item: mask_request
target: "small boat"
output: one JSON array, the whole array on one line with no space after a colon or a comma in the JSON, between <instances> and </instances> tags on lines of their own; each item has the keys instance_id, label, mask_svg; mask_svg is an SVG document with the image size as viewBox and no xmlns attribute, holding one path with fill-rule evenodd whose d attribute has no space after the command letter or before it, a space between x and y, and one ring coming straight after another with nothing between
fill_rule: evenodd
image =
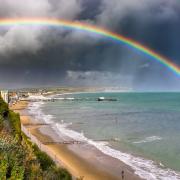
<instances>
[{"instance_id":1,"label":"small boat","mask_svg":"<svg viewBox=\"0 0 180 180\"><path fill-rule=\"evenodd\" d=\"M101 101L117 101L117 99L110 98L100 97L96 100Z\"/></svg>"},{"instance_id":2,"label":"small boat","mask_svg":"<svg viewBox=\"0 0 180 180\"><path fill-rule=\"evenodd\" d=\"M104 101L105 99L105 97L100 97L99 96L98 101Z\"/></svg>"}]
</instances>

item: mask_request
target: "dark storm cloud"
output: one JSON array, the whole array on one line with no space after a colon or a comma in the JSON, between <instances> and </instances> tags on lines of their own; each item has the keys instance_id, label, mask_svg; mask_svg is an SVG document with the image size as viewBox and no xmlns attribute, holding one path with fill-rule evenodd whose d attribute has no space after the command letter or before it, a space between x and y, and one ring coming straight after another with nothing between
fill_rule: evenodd
<instances>
[{"instance_id":1,"label":"dark storm cloud","mask_svg":"<svg viewBox=\"0 0 180 180\"><path fill-rule=\"evenodd\" d=\"M15 26L8 28L1 28L0 33L0 81L2 85L9 85L2 81L7 80L11 86L34 85L53 85L74 84L81 83L85 85L105 84L133 86L138 89L148 89L152 88L161 89L167 89L167 82L174 89L179 89L179 79L177 78L164 67L158 63L151 61L140 53L135 51L130 50L125 47L96 35L84 33L85 32L67 30L60 28L24 27ZM102 26L132 38L152 48L170 58L179 65L180 54L178 52L180 45L178 37L180 30L180 4L175 0L167 1L169 0L110 0L50 0L29 0L25 1L21 0L7 1L0 0L0 17L52 17L80 21L97 25ZM11 79L17 79L17 84ZM77 78L74 79L71 75Z\"/></svg>"},{"instance_id":2,"label":"dark storm cloud","mask_svg":"<svg viewBox=\"0 0 180 180\"><path fill-rule=\"evenodd\" d=\"M67 19L71 20L75 19L82 10L82 5L81 7L82 0L68 0L70 1L62 0L54 0L50 1L46 0L26 0L28 1L20 0L15 0L13 1L9 0L3 1L5 0L0 0L0 17L5 18L12 17L10 18L25 17L47 17ZM44 35L46 28L38 27L24 27L14 26L9 28L8 28L4 34L0 36L0 54L7 55L7 53L15 54L24 53L28 51L36 52L46 46L39 38Z\"/></svg>"}]
</instances>

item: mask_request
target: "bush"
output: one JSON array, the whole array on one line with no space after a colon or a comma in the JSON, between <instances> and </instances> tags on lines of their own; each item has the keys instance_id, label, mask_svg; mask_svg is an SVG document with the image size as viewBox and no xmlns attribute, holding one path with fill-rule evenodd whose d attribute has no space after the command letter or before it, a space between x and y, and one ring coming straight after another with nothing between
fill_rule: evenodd
<instances>
[{"instance_id":1,"label":"bush","mask_svg":"<svg viewBox=\"0 0 180 180\"><path fill-rule=\"evenodd\" d=\"M9 111L8 117L11 127L13 131L13 135L15 136L16 140L21 141L22 138L21 133L21 129L20 118L19 114L12 112L14 111Z\"/></svg>"},{"instance_id":2,"label":"bush","mask_svg":"<svg viewBox=\"0 0 180 180\"><path fill-rule=\"evenodd\" d=\"M8 106L9 105L5 103L1 97L0 98L0 114L2 117L6 117L4 116L8 115L8 110L9 112Z\"/></svg>"},{"instance_id":3,"label":"bush","mask_svg":"<svg viewBox=\"0 0 180 180\"><path fill-rule=\"evenodd\" d=\"M54 167L52 167L48 169L44 174L44 180L71 180L72 178L70 174L69 174L67 170L60 168Z\"/></svg>"},{"instance_id":4,"label":"bush","mask_svg":"<svg viewBox=\"0 0 180 180\"><path fill-rule=\"evenodd\" d=\"M37 158L37 160L38 160L43 171L47 170L49 167L50 169L50 167L55 165L54 161L44 152L40 151L39 148L35 145L33 145L34 152Z\"/></svg>"},{"instance_id":5,"label":"bush","mask_svg":"<svg viewBox=\"0 0 180 180\"><path fill-rule=\"evenodd\" d=\"M6 180L6 176L8 168L8 163L6 155L3 159L0 159L0 179L2 180Z\"/></svg>"},{"instance_id":6,"label":"bush","mask_svg":"<svg viewBox=\"0 0 180 180\"><path fill-rule=\"evenodd\" d=\"M30 179L34 180L36 179L40 180L43 179L42 176L42 171L38 162L28 162L30 163L26 164L25 179Z\"/></svg>"},{"instance_id":7,"label":"bush","mask_svg":"<svg viewBox=\"0 0 180 180\"><path fill-rule=\"evenodd\" d=\"M3 122L4 120L1 114L0 117L0 132L3 128Z\"/></svg>"},{"instance_id":8,"label":"bush","mask_svg":"<svg viewBox=\"0 0 180 180\"><path fill-rule=\"evenodd\" d=\"M10 179L13 180L23 180L24 178L24 167L20 166L19 166L16 164L15 164L12 169L11 171L11 175Z\"/></svg>"}]
</instances>

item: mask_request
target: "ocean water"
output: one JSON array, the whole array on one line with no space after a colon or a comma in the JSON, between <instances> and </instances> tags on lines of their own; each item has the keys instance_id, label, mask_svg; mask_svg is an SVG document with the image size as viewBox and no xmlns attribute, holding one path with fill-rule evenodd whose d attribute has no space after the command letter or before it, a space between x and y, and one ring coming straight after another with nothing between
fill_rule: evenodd
<instances>
[{"instance_id":1,"label":"ocean water","mask_svg":"<svg viewBox=\"0 0 180 180\"><path fill-rule=\"evenodd\" d=\"M36 114L36 118L42 118L47 122L53 122L55 130L60 131L66 135L81 141L85 141L99 149L104 153L120 160L131 166L135 171L135 173L147 179L180 179L180 93L81 93L79 94L56 95L54 98L60 99L58 101L43 103L42 102L36 103L29 108L30 112ZM98 97L112 98L118 101L105 101L97 102Z\"/></svg>"}]
</instances>

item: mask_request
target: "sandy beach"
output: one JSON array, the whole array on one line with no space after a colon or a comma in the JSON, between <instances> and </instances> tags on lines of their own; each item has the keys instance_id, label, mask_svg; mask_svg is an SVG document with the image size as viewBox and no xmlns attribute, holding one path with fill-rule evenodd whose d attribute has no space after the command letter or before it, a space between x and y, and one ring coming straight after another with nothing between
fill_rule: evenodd
<instances>
[{"instance_id":1,"label":"sandy beach","mask_svg":"<svg viewBox=\"0 0 180 180\"><path fill-rule=\"evenodd\" d=\"M118 160L104 154L95 148L87 144L78 144L74 143L70 144L64 144L63 141L64 139L59 134L57 135L53 128L50 125L37 122L33 117L29 116L26 110L28 102L24 101L21 101L16 104L10 107L14 111L20 114L21 119L22 131L28 136L29 136L32 141L38 145L41 150L46 152L50 157L52 157L55 162L61 166L65 167L74 177L79 178L86 180L122 180L122 171L124 171L124 179L128 180L132 180L141 179L136 175L135 175L133 170L122 162Z\"/></svg>"}]
</instances>

